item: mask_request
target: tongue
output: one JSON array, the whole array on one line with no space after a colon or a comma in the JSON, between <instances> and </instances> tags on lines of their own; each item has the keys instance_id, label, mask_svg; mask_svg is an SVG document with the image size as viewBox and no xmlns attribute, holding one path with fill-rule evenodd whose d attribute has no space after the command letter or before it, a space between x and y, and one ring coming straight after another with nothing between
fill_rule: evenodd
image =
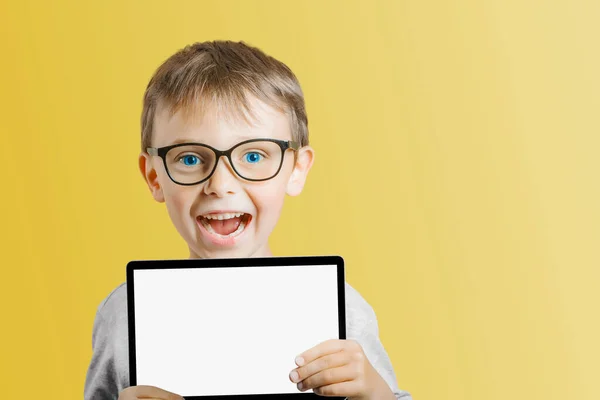
<instances>
[{"instance_id":1,"label":"tongue","mask_svg":"<svg viewBox=\"0 0 600 400\"><path fill-rule=\"evenodd\" d=\"M223 220L208 220L208 222L212 228L215 232L221 235L228 235L234 232L239 226L241 222L242 217L236 217L231 219Z\"/></svg>"}]
</instances>

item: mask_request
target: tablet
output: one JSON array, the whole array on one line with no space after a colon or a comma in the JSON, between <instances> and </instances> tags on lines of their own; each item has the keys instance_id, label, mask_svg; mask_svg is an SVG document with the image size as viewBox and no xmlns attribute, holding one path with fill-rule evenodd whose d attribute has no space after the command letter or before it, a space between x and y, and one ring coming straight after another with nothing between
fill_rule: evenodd
<instances>
[{"instance_id":1,"label":"tablet","mask_svg":"<svg viewBox=\"0 0 600 400\"><path fill-rule=\"evenodd\" d=\"M235 259L197 259L154 261L132 261L127 266L127 278L130 384L155 386L181 395L188 399L311 399L322 398L311 391L300 392L295 384L289 380L289 374L296 366L295 357L322 342L331 339L345 339L345 275L343 258L336 256L282 257Z\"/></svg>"}]
</instances>

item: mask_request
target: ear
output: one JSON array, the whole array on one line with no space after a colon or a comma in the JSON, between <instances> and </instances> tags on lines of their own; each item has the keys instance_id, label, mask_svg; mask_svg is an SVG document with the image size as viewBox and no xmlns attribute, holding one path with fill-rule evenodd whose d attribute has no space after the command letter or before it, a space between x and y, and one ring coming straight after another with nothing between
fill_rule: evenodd
<instances>
[{"instance_id":1,"label":"ear","mask_svg":"<svg viewBox=\"0 0 600 400\"><path fill-rule=\"evenodd\" d=\"M288 182L286 193L291 196L298 196L302 191L306 181L308 173L313 165L315 153L313 149L309 146L304 146L297 151L294 168Z\"/></svg>"},{"instance_id":2,"label":"ear","mask_svg":"<svg viewBox=\"0 0 600 400\"><path fill-rule=\"evenodd\" d=\"M142 174L154 198L158 202L164 202L164 195L161 187L158 181L158 176L156 171L154 168L151 157L149 154L142 152L139 157L139 167Z\"/></svg>"}]
</instances>

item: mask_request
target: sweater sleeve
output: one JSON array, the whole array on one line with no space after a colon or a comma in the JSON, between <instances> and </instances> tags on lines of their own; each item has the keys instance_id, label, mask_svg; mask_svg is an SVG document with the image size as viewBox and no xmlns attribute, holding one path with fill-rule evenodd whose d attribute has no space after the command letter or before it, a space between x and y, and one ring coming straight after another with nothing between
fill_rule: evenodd
<instances>
[{"instance_id":1,"label":"sweater sleeve","mask_svg":"<svg viewBox=\"0 0 600 400\"><path fill-rule=\"evenodd\" d=\"M390 359L379 337L378 323L374 312L373 312L371 321L365 325L365 327L360 336L359 342L364 344L363 349L367 357L380 376L385 380L397 399L406 400L412 400L411 395L398 387L397 379Z\"/></svg>"},{"instance_id":2,"label":"sweater sleeve","mask_svg":"<svg viewBox=\"0 0 600 400\"><path fill-rule=\"evenodd\" d=\"M98 309L95 317L92 335L92 346L93 352L91 361L87 372L84 390L84 400L113 400L117 399L118 393L116 374L114 359L114 350L111 345L108 325Z\"/></svg>"},{"instance_id":3,"label":"sweater sleeve","mask_svg":"<svg viewBox=\"0 0 600 400\"><path fill-rule=\"evenodd\" d=\"M128 330L126 284L122 284L110 293L108 297L101 302L97 309L92 332L92 357L87 372L84 390L84 400L116 400L123 389L129 386L129 373Z\"/></svg>"},{"instance_id":4,"label":"sweater sleeve","mask_svg":"<svg viewBox=\"0 0 600 400\"><path fill-rule=\"evenodd\" d=\"M411 394L399 388L394 370L390 359L380 339L379 334L378 322L375 312L369 303L361 296L359 292L346 282L346 316L347 338L356 340L362 347L368 360L375 369L388 385L398 400L412 400Z\"/></svg>"}]
</instances>

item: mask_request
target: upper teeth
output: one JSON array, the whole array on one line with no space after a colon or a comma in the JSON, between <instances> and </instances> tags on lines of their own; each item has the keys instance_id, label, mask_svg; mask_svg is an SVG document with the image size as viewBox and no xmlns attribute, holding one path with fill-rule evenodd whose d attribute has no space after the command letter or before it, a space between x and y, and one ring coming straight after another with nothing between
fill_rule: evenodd
<instances>
[{"instance_id":1,"label":"upper teeth","mask_svg":"<svg viewBox=\"0 0 600 400\"><path fill-rule=\"evenodd\" d=\"M203 215L203 217L207 219L222 220L230 219L242 216L245 213L224 213L222 214L217 214Z\"/></svg>"}]
</instances>

